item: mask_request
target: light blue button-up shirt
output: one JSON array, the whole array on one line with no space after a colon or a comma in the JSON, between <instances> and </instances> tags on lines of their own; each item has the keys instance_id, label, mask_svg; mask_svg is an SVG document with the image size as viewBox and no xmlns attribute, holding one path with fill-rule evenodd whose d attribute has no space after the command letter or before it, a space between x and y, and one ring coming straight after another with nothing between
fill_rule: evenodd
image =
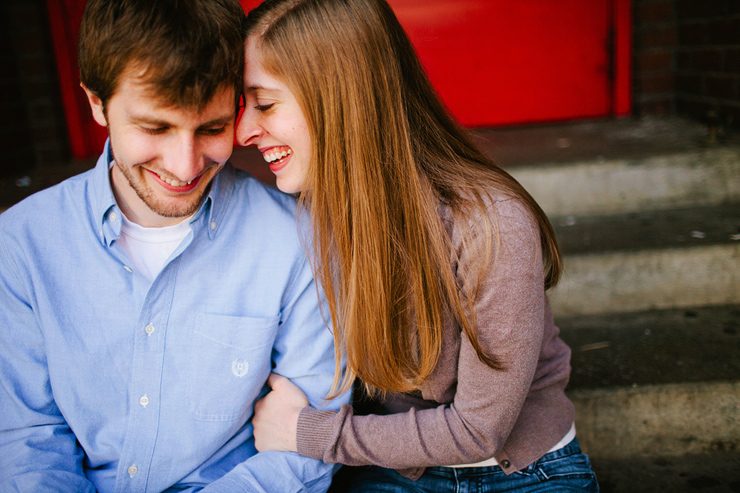
<instances>
[{"instance_id":1,"label":"light blue button-up shirt","mask_svg":"<svg viewBox=\"0 0 740 493\"><path fill-rule=\"evenodd\" d=\"M334 375L333 339L319 308L316 285L301 247L295 221L295 201L227 165L215 179L209 195L190 223L192 229L152 283L136 272L118 244L122 214L110 189L108 167L110 159L107 148L95 169L32 196L0 215L0 491L140 492L181 491L313 492L327 490L334 466L291 453L255 453L251 421L254 401L266 392L264 383L271 370L288 377L305 391L312 405L336 410L348 396L325 403Z\"/></svg>"}]
</instances>

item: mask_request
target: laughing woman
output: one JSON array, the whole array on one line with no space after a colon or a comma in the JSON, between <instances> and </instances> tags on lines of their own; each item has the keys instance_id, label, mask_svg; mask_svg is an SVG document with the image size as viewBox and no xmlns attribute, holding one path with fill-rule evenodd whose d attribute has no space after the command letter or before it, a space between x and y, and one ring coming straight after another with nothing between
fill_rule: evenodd
<instances>
[{"instance_id":1,"label":"laughing woman","mask_svg":"<svg viewBox=\"0 0 740 493\"><path fill-rule=\"evenodd\" d=\"M353 470L352 491L455 491L455 482L469 481L484 491L598 491L595 477L575 438L574 407L563 392L570 374L570 350L558 336L545 292L557 283L562 265L550 221L528 193L509 175L480 152L442 106L393 12L384 0L268 0L249 14L245 80L245 111L236 131L241 144L259 147L284 192L300 194L300 202L312 225L312 238L308 238L315 273L327 295L339 359L346 358L348 370L334 388L345 389L357 381L369 400L374 413L361 415L346 405L339 412L312 409L298 389L281 376L270 377L273 390L258 405L253 425L259 450L288 450L333 463L376 466Z\"/></svg>"}]
</instances>

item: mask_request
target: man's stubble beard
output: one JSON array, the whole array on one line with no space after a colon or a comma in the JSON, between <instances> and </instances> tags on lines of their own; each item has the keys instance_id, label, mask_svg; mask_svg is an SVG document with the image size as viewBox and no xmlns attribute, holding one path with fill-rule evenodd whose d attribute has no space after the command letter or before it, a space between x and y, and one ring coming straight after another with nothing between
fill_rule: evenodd
<instances>
[{"instance_id":1,"label":"man's stubble beard","mask_svg":"<svg viewBox=\"0 0 740 493\"><path fill-rule=\"evenodd\" d=\"M113 157L114 163L125 177L129 185L150 210L163 217L172 218L176 218L187 217L195 213L201 206L209 192L215 175L211 179L200 195L196 197L189 197L190 201L184 204L176 205L169 205L162 202L141 177L137 178L129 167L122 163L116 158L115 153L111 143L111 154Z\"/></svg>"}]
</instances>

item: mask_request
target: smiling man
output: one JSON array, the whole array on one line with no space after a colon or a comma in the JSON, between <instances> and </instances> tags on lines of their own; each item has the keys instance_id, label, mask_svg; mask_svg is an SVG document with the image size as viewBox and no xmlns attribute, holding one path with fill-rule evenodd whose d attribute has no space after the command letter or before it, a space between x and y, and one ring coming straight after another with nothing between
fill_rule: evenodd
<instances>
[{"instance_id":1,"label":"smiling man","mask_svg":"<svg viewBox=\"0 0 740 493\"><path fill-rule=\"evenodd\" d=\"M139 492L180 491L319 492L327 489L335 467L290 453L256 453L251 422L254 401L266 392L266 380L271 371L287 376L305 391L312 405L334 410L348 400L346 396L324 403L334 380L333 338L322 319L320 298L299 240L294 199L262 185L229 165L243 71L243 12L237 0L89 0L80 32L80 74L95 120L108 129L109 139L95 168L27 199L0 215L0 491Z\"/></svg>"},{"instance_id":2,"label":"smiling man","mask_svg":"<svg viewBox=\"0 0 740 493\"><path fill-rule=\"evenodd\" d=\"M221 86L208 102L201 103L202 108L180 106L159 99L147 80L147 69L136 70L135 66L122 73L116 93L104 104L98 94L84 85L95 119L99 124L107 127L110 135L110 147L114 165L111 170L111 184L118 203L127 218L145 227L170 226L195 213L205 197L211 182L231 154L235 113L234 98L235 88L227 85Z\"/></svg>"}]
</instances>

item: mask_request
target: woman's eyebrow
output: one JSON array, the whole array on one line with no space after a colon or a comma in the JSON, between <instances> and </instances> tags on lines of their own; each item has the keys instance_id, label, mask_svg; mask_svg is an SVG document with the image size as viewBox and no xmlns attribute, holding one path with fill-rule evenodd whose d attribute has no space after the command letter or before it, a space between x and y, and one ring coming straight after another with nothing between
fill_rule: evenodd
<instances>
[{"instance_id":1,"label":"woman's eyebrow","mask_svg":"<svg viewBox=\"0 0 740 493\"><path fill-rule=\"evenodd\" d=\"M280 89L276 88L272 88L266 87L259 85L254 85L246 88L247 93L248 92L252 92L261 91L269 93L278 93L282 92Z\"/></svg>"}]
</instances>

